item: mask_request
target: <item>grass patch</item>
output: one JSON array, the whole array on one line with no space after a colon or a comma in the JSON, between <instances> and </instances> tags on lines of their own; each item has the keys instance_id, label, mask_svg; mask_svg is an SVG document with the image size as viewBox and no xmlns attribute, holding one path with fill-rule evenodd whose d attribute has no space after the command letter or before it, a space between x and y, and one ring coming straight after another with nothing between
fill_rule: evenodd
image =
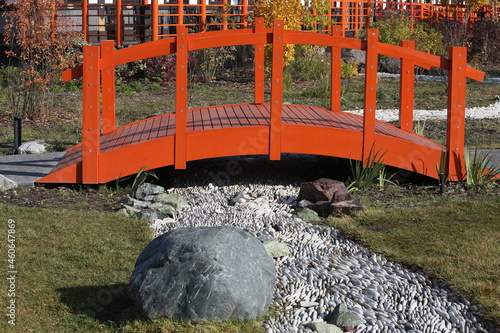
<instances>
[{"instance_id":1,"label":"grass patch","mask_svg":"<svg viewBox=\"0 0 500 333\"><path fill-rule=\"evenodd\" d=\"M483 305L486 311L486 317L500 326L500 250L498 240L500 236L500 217L498 213L499 195L482 196L475 199L468 196L441 196L429 194L412 195L401 189L393 188L393 199L378 201L375 195L365 195L361 192L356 193L370 209L354 217L332 218L327 219L329 225L340 229L349 237L360 242L375 252L412 267L422 269L428 274L444 280L453 288L470 299Z\"/></svg>"},{"instance_id":2,"label":"grass patch","mask_svg":"<svg viewBox=\"0 0 500 333\"><path fill-rule=\"evenodd\" d=\"M207 323L200 325L192 325L169 320L148 320L141 317L135 309L127 293L127 283L138 255L150 240L150 230L144 221L123 217L113 213L105 213L88 210L84 211L31 208L0 205L1 233L7 236L7 219L16 220L16 268L18 272L16 283L16 329L20 331L33 332L235 332L262 332L261 324L257 321L246 323L233 322L223 323ZM4 315L0 325L0 331L9 333L12 329ZM1 253L7 255L7 242L3 241L0 246ZM1 304L7 304L7 293L1 293ZM2 283L6 287L6 269L1 274Z\"/></svg>"}]
</instances>

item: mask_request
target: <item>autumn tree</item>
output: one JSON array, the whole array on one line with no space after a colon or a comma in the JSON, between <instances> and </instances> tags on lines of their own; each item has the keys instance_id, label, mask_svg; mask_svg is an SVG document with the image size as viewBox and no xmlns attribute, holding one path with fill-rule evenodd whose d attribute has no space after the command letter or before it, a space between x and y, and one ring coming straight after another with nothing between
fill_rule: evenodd
<instances>
[{"instance_id":1,"label":"autumn tree","mask_svg":"<svg viewBox=\"0 0 500 333\"><path fill-rule=\"evenodd\" d=\"M327 14L330 10L330 2L327 0L313 0L310 7L305 7L300 0L256 0L253 7L253 13L251 14L254 19L258 17L264 18L266 28L271 28L275 19L284 20L284 28L288 30L302 30L302 28L307 27L315 29L315 25L319 24L324 26L329 24ZM284 54L284 61L285 65L289 64L294 58L295 50L294 45L285 45ZM266 48L266 53L269 58L270 48Z\"/></svg>"},{"instance_id":2,"label":"autumn tree","mask_svg":"<svg viewBox=\"0 0 500 333\"><path fill-rule=\"evenodd\" d=\"M6 22L5 29L5 43L10 47L8 52L10 68L9 86L11 90L9 94L13 115L33 119L41 116L46 109L47 95L53 82L60 77L60 72L65 69L74 65L78 59L78 52L75 52L75 46L80 39L81 34L70 20L59 13L58 8L63 4L63 0L23 0L21 1L10 1L4 5Z\"/></svg>"}]
</instances>

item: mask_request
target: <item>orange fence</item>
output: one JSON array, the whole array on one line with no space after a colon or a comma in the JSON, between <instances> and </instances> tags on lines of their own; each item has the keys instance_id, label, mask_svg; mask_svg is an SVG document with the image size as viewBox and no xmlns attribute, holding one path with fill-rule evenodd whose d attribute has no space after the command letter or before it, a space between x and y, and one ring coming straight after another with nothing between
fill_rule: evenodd
<instances>
[{"instance_id":1,"label":"orange fence","mask_svg":"<svg viewBox=\"0 0 500 333\"><path fill-rule=\"evenodd\" d=\"M253 0L94 0L66 0L65 5L60 8L61 13L72 19L83 32L86 40L92 42L111 39L116 41L117 45L130 45L176 35L176 26L185 25L190 33L196 32L242 28L246 28L249 23L249 14L252 10ZM470 22L486 17L499 17L498 11L486 6L469 13L464 5L456 5L450 6L409 2L374 1L370 0L349 1L344 0L339 1L331 0L331 9L328 15L332 23L339 25L343 36L355 36L358 32L369 28L370 23L388 16L392 12L397 12L418 19L424 19L432 17L445 18L456 20L466 20ZM307 7L309 1L298 0Z\"/></svg>"},{"instance_id":2,"label":"orange fence","mask_svg":"<svg viewBox=\"0 0 500 333\"><path fill-rule=\"evenodd\" d=\"M375 133L377 102L377 70L378 54L400 59L402 65L400 84L401 95L400 110L400 128L410 134L413 130L414 66L427 68L436 67L448 70L448 90L447 137L445 150L447 154L447 172L451 180L461 180L465 179L464 146L466 87L467 78L481 81L485 74L466 65L466 47L450 47L448 59L415 50L413 42L406 42L401 46L379 43L377 29L369 29L366 40L341 37L341 27L333 26L332 34L316 34L312 39L311 32L283 30L283 21L275 21L273 29L265 29L263 19L257 19L254 28L193 34L188 34L188 27L180 26L175 37L115 50L113 41L103 41L100 46L85 46L83 65L64 72L65 79L69 80L83 76L82 155L82 183L96 183L107 181L100 177L110 165L99 163L101 127L103 134L115 131L115 66L142 59L176 53L176 83L175 140L173 160L176 168L186 168L186 152L197 147L188 147L186 141L186 117L190 111L187 104L188 82L187 64L189 51L205 48L236 45L254 45L255 49L255 104L264 103L264 44L272 44L272 59L269 132L269 155L271 159L280 159L283 132L282 118L283 44L323 45L332 48L331 57L332 66L331 79L331 111L340 112L341 71L341 47L366 51L366 64L364 109L361 147L348 147L349 151L357 152L353 158L366 161L372 148L388 148L378 146ZM412 161L400 162L401 154L406 150L395 137L391 149L396 152L387 155L387 165L416 165L414 171L437 178L435 164L439 162L442 152L423 147L423 156L411 157L412 152L405 158ZM128 173L138 172L134 169ZM125 157L132 159L136 156Z\"/></svg>"}]
</instances>

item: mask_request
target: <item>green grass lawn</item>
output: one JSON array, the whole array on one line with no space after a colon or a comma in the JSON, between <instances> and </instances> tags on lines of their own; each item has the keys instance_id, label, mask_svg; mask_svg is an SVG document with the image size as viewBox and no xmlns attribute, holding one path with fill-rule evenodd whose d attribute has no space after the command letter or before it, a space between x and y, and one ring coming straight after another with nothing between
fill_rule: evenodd
<instances>
[{"instance_id":1,"label":"green grass lawn","mask_svg":"<svg viewBox=\"0 0 500 333\"><path fill-rule=\"evenodd\" d=\"M0 204L0 215L2 240L0 250L5 259L1 275L2 291L6 291L7 229L7 221L12 218L15 222L15 265L18 272L15 286L16 316L15 331L7 321L5 314L7 310L3 305L0 326L0 332L180 332L262 332L261 325L258 321L247 323L208 323L198 326L167 320L148 320L141 317L135 309L127 293L128 280L133 269L137 256L150 240L150 232L145 221L120 216L114 213L105 213L88 210L84 211L29 208L10 206ZM10 299L6 292L2 292L1 305L7 304Z\"/></svg>"},{"instance_id":2,"label":"green grass lawn","mask_svg":"<svg viewBox=\"0 0 500 333\"><path fill-rule=\"evenodd\" d=\"M328 225L341 229L349 237L363 244L372 250L415 269L421 269L429 275L446 281L449 286L470 300L482 304L486 311L486 317L494 321L500 327L500 219L499 211L500 195L468 195L442 196L434 194L409 194L403 189L394 188L384 190L393 192L393 198L385 194L384 200L377 199L377 195L367 195L361 192L354 194L371 208L355 217L329 218Z\"/></svg>"},{"instance_id":3,"label":"green grass lawn","mask_svg":"<svg viewBox=\"0 0 500 333\"><path fill-rule=\"evenodd\" d=\"M121 216L114 213L95 211L91 209L73 210L71 205L64 209L31 208L0 204L0 232L4 235L0 250L6 263L8 250L7 234L9 218L15 220L15 265L18 272L16 282L16 327L19 331L48 332L264 332L260 320L248 323L205 323L197 326L168 320L148 320L141 317L134 308L127 293L127 284L137 256L150 240L150 232L146 222ZM471 301L482 305L486 311L483 315L500 327L500 249L499 185L498 181L487 190L457 191L442 196L435 193L435 187L393 187L354 192L369 209L353 217L331 218L324 222L340 229L349 237L393 260L423 271L446 282L452 288ZM7 332L11 328L4 316L0 324L0 331ZM3 304L10 300L5 292L0 295ZM5 285L7 270L3 269L0 277Z\"/></svg>"}]
</instances>

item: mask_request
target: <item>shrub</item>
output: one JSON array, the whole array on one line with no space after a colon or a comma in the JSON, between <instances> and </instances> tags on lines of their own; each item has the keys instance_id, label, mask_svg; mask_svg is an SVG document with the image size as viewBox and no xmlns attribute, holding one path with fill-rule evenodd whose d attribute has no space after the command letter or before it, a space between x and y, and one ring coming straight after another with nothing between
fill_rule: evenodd
<instances>
[{"instance_id":1,"label":"shrub","mask_svg":"<svg viewBox=\"0 0 500 333\"><path fill-rule=\"evenodd\" d=\"M500 21L495 21L489 18L474 22L472 26L471 37L469 44L469 59L474 59L483 63L496 63L500 62Z\"/></svg>"},{"instance_id":2,"label":"shrub","mask_svg":"<svg viewBox=\"0 0 500 333\"><path fill-rule=\"evenodd\" d=\"M379 30L379 42L397 45L401 45L401 42L405 40L414 40L416 43L416 49L425 52L436 54L443 54L443 38L442 34L429 26L425 24L417 22L415 20L398 13L391 13L388 18L375 22L370 26ZM364 38L367 33L363 33L359 35Z\"/></svg>"}]
</instances>

